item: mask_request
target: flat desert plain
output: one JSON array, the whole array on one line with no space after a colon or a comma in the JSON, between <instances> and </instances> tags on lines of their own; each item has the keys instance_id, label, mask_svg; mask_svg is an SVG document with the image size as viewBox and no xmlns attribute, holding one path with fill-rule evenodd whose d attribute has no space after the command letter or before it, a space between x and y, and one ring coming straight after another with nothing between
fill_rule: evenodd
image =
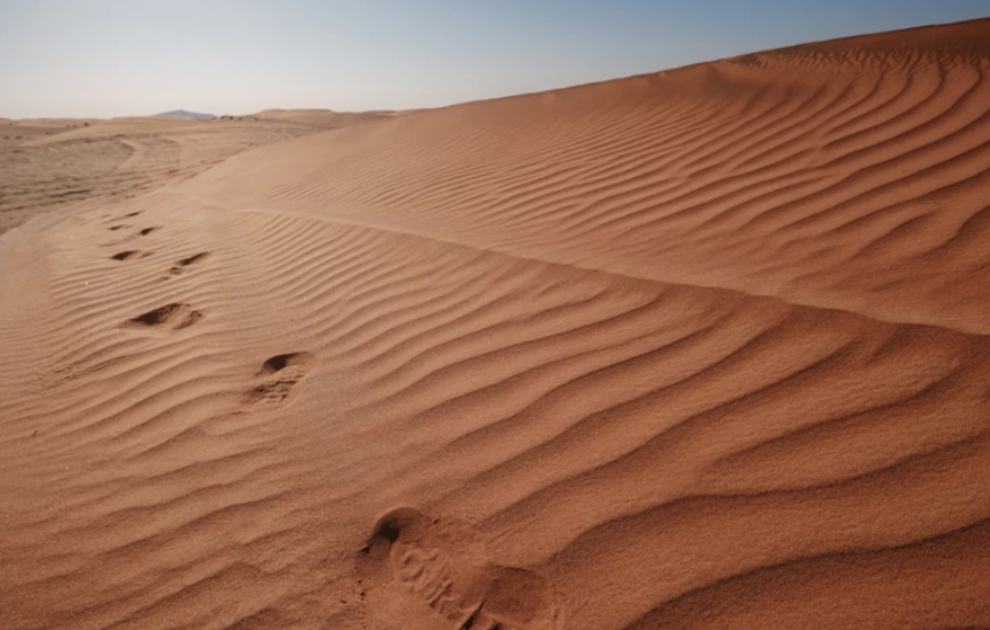
<instances>
[{"instance_id":1,"label":"flat desert plain","mask_svg":"<svg viewBox=\"0 0 990 630\"><path fill-rule=\"evenodd\" d=\"M0 513L0 628L20 629L646 630L650 629L979 628L990 621L990 20L797 46L587 86L397 114L271 111L231 120L2 121L0 182Z\"/></svg>"}]
</instances>

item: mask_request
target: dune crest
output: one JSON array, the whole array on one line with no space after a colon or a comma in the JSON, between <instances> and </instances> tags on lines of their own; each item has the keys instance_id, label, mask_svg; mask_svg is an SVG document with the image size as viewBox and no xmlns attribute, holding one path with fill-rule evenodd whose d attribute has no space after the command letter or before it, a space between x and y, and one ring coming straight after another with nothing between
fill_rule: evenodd
<instances>
[{"instance_id":1,"label":"dune crest","mask_svg":"<svg viewBox=\"0 0 990 630\"><path fill-rule=\"evenodd\" d=\"M610 82L368 120L226 156L213 167L138 197L39 218L0 238L0 525L0 609L9 628L287 628L503 630L643 630L657 628L957 628L990 626L990 397L990 228L990 20L792 47ZM37 141L42 147L109 131L88 128ZM332 112L298 114L333 124ZM144 157L120 165L144 173Z\"/></svg>"}]
</instances>

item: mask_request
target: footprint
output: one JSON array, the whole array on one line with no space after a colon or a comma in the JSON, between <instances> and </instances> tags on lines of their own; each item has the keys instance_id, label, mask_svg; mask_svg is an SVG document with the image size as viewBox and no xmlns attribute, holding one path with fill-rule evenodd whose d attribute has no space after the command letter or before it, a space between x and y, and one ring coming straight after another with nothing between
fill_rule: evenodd
<instances>
[{"instance_id":1,"label":"footprint","mask_svg":"<svg viewBox=\"0 0 990 630\"><path fill-rule=\"evenodd\" d=\"M187 304L181 303L172 303L143 314L124 323L125 327L140 328L152 328L176 330L188 327L202 318L202 314Z\"/></svg>"},{"instance_id":2,"label":"footprint","mask_svg":"<svg viewBox=\"0 0 990 630\"><path fill-rule=\"evenodd\" d=\"M208 252L202 252L178 261L177 265L184 267L194 264L201 261L210 255Z\"/></svg>"},{"instance_id":3,"label":"footprint","mask_svg":"<svg viewBox=\"0 0 990 630\"><path fill-rule=\"evenodd\" d=\"M304 352L275 355L266 360L259 371L255 376L255 386L245 395L245 405L252 407L259 405L276 405L284 403L289 397L295 387L306 375L316 363L316 359L312 354Z\"/></svg>"},{"instance_id":4,"label":"footprint","mask_svg":"<svg viewBox=\"0 0 990 630\"><path fill-rule=\"evenodd\" d=\"M379 519L371 538L359 557L359 570L370 583L375 584L373 605L384 611L390 622L405 626L445 628L449 630L558 630L562 624L562 616L554 588L544 577L529 570L492 564L488 559L483 542L472 525L452 519L434 519L412 508L399 508Z\"/></svg>"},{"instance_id":5,"label":"footprint","mask_svg":"<svg viewBox=\"0 0 990 630\"><path fill-rule=\"evenodd\" d=\"M190 266L202 261L209 256L209 252L203 252L177 261L173 266L172 266L166 279L172 276L179 275L185 271Z\"/></svg>"},{"instance_id":6,"label":"footprint","mask_svg":"<svg viewBox=\"0 0 990 630\"><path fill-rule=\"evenodd\" d=\"M131 260L135 258L139 258L143 259L153 255L153 252L149 252L147 251L143 252L135 250L130 250L121 252L111 256L111 259L119 261L124 261Z\"/></svg>"}]
</instances>

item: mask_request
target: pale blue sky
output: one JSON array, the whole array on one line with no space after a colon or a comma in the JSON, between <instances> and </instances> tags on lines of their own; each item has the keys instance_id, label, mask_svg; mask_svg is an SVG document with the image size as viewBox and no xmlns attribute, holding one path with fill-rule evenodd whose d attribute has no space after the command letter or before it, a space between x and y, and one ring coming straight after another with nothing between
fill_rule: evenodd
<instances>
[{"instance_id":1,"label":"pale blue sky","mask_svg":"<svg viewBox=\"0 0 990 630\"><path fill-rule=\"evenodd\" d=\"M213 113L248 113L271 107L324 107L347 111L425 107L540 90L666 69L697 62L808 41L990 16L990 0L751 0L747 1L581 0L0 0L0 117L25 117L142 115L180 108Z\"/></svg>"}]
</instances>

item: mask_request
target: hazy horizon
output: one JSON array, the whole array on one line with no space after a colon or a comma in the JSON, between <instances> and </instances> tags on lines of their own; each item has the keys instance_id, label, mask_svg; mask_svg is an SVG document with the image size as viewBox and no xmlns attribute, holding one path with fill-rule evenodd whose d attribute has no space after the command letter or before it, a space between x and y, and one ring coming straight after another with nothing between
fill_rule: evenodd
<instances>
[{"instance_id":1,"label":"hazy horizon","mask_svg":"<svg viewBox=\"0 0 990 630\"><path fill-rule=\"evenodd\" d=\"M414 5L396 0L377 0L354 6L341 0L272 2L219 0L198 3L176 0L166 5L142 0L124 4L102 0L0 0L0 116L9 118L106 117L155 114L178 109L215 114L246 114L270 108L326 108L348 111L421 108L551 89L662 70L714 59L812 41L987 17L990 11L983 1L897 3L887 0L870 4L845 0L828 3L818 0L797 8L779 0L759 0L743 5L700 0L687 6L665 1L623 0L615 3L551 0L534 7L520 0L499 3L426 1Z\"/></svg>"}]
</instances>

